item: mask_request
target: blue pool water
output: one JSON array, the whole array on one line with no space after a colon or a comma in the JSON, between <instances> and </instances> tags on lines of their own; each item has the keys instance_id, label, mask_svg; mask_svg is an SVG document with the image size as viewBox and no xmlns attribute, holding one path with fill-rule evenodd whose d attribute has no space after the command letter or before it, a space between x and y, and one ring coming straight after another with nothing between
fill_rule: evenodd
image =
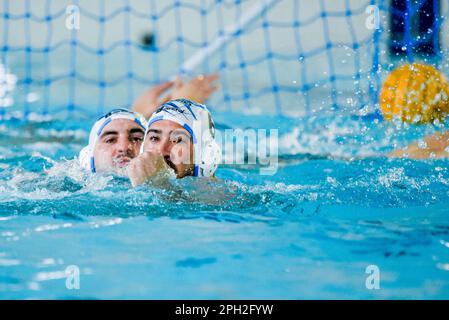
<instances>
[{"instance_id":1,"label":"blue pool water","mask_svg":"<svg viewBox=\"0 0 449 320\"><path fill-rule=\"evenodd\" d=\"M254 128L280 128L280 155L278 172L271 176L260 175L257 167L223 166L218 171L219 182L205 185L189 178L171 183L167 190L143 186L133 190L126 179L105 175L90 177L72 160L86 141L91 120L83 119L68 122L53 118L34 117L26 123L20 116L0 121L0 299L90 298L235 299L361 298L372 299L395 298L449 298L449 160L416 161L387 159L383 155L394 147L433 131L432 127L408 127L387 123L374 123L348 117L313 117L301 119L248 118L231 114L216 114L219 127L245 127L249 122ZM380 272L380 288L372 291L366 287L366 267L376 265ZM80 289L70 290L66 286L66 267L76 265L80 271Z\"/></svg>"}]
</instances>

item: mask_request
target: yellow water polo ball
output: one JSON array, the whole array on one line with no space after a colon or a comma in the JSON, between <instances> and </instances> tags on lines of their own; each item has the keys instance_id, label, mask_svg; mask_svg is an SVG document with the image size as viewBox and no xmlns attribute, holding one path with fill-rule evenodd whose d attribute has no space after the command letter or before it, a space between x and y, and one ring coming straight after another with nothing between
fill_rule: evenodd
<instances>
[{"instance_id":1,"label":"yellow water polo ball","mask_svg":"<svg viewBox=\"0 0 449 320\"><path fill-rule=\"evenodd\" d=\"M449 112L449 85L447 80L442 73L432 66L418 63L401 65L390 73L383 84L380 94L379 100L380 108L385 119L390 120L399 118L408 123L428 123L437 120L443 121Z\"/></svg>"}]
</instances>

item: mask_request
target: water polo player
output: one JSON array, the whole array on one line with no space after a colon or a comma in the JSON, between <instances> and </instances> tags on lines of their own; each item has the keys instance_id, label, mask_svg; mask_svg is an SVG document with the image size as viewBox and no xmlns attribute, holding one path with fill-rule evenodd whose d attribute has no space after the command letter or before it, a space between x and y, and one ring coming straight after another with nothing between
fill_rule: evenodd
<instances>
[{"instance_id":1,"label":"water polo player","mask_svg":"<svg viewBox=\"0 0 449 320\"><path fill-rule=\"evenodd\" d=\"M129 163L134 158L139 154L147 126L147 122L143 116L136 112L130 111L126 109L115 109L97 119L90 132L88 145L82 149L79 155L79 159L81 166L89 170L93 173L98 172L114 172L120 174L124 174L123 170Z\"/></svg>"},{"instance_id":2,"label":"water polo player","mask_svg":"<svg viewBox=\"0 0 449 320\"><path fill-rule=\"evenodd\" d=\"M92 172L114 171L123 174L123 168L126 167L130 160L138 155L146 128L146 124L145 117L150 117L154 110L167 99L176 99L181 97L185 97L198 102L203 102L218 88L213 84L218 78L218 74L211 74L209 75L200 75L187 82L182 81L179 77L174 81L163 83L148 90L139 98L133 103L133 111L122 109L114 110L99 118L92 128L89 139L89 145L84 148L80 153L79 159L82 166ZM161 97L170 89L168 94L165 98ZM160 163L165 164L164 160Z\"/></svg>"},{"instance_id":3,"label":"water polo player","mask_svg":"<svg viewBox=\"0 0 449 320\"><path fill-rule=\"evenodd\" d=\"M184 99L177 99L163 104L152 116L149 120L140 156L132 160L127 169L131 181L134 186L141 184L160 171L169 166L175 173L177 178L182 178L186 176L213 177L221 158L221 150L215 139L215 131L214 124L207 106Z\"/></svg>"}]
</instances>

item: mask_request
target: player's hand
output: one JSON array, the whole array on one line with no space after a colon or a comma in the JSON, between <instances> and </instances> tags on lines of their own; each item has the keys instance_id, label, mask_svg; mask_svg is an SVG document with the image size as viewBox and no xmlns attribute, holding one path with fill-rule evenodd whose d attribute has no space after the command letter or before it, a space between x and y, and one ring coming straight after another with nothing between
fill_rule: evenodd
<instances>
[{"instance_id":1,"label":"player's hand","mask_svg":"<svg viewBox=\"0 0 449 320\"><path fill-rule=\"evenodd\" d=\"M174 81L174 85L172 91L169 96L171 100L176 99L188 99L198 103L203 103L218 89L218 85L214 82L219 78L219 74L211 74L209 75L199 75L187 82L182 81L179 77Z\"/></svg>"},{"instance_id":2,"label":"player's hand","mask_svg":"<svg viewBox=\"0 0 449 320\"><path fill-rule=\"evenodd\" d=\"M153 177L159 173L164 171L169 170L169 168L164 159L162 155L157 153L151 152L146 152L133 159L132 159L127 168L127 173L134 188L135 187L145 182Z\"/></svg>"},{"instance_id":3,"label":"player's hand","mask_svg":"<svg viewBox=\"0 0 449 320\"><path fill-rule=\"evenodd\" d=\"M171 81L165 82L158 85L154 87L147 89L134 103L132 109L137 112L141 114L148 119L157 108L162 104L171 99L169 95L163 96L164 92L165 93L176 84L174 83L176 82Z\"/></svg>"}]
</instances>

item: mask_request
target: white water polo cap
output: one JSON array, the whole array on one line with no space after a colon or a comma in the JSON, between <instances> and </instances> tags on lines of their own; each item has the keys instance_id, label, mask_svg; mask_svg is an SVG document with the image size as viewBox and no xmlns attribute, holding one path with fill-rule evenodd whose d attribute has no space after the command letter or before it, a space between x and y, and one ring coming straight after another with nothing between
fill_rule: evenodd
<instances>
[{"instance_id":1,"label":"white water polo cap","mask_svg":"<svg viewBox=\"0 0 449 320\"><path fill-rule=\"evenodd\" d=\"M147 122L145 118L140 114L136 112L131 111L127 109L119 108L121 109L114 109L105 114L98 118L94 125L92 126L89 137L89 141L88 145L81 150L79 154L79 161L81 166L86 169L91 171L92 173L96 172L95 166L94 155L94 149L98 140L102 133L104 128L112 121L118 119L127 119L136 122L145 131L147 128Z\"/></svg>"},{"instance_id":2,"label":"white water polo cap","mask_svg":"<svg viewBox=\"0 0 449 320\"><path fill-rule=\"evenodd\" d=\"M177 99L165 103L156 110L148 121L148 127L144 138L146 139L148 130L154 122L165 120L169 120L179 124L188 131L192 138L194 158L194 171L193 175L199 177L209 177L213 176L221 160L222 155L220 147L215 139L215 126L208 108L204 105L185 99ZM143 152L144 140L141 151Z\"/></svg>"}]
</instances>

